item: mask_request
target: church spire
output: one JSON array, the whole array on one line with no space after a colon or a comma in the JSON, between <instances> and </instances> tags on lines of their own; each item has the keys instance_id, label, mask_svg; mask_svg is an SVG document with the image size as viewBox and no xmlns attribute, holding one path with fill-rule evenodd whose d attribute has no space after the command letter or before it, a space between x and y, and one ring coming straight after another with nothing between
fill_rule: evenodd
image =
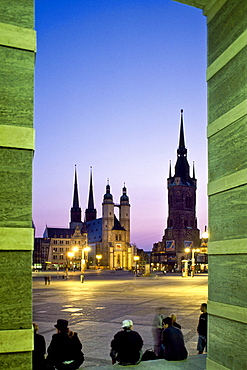
<instances>
[{"instance_id":1,"label":"church spire","mask_svg":"<svg viewBox=\"0 0 247 370\"><path fill-rule=\"evenodd\" d=\"M81 209L79 206L79 199L78 190L77 177L76 164L75 167L75 173L74 186L73 201L73 205L70 212L71 215L70 220L71 218L70 224L70 228L73 229L75 229L77 225L78 226L81 228L83 224L81 220Z\"/></svg>"},{"instance_id":2,"label":"church spire","mask_svg":"<svg viewBox=\"0 0 247 370\"><path fill-rule=\"evenodd\" d=\"M186 156L187 152L187 150L185 146L184 130L183 123L183 109L181 109L181 117L180 128L179 145L177 152L178 155L181 155Z\"/></svg>"},{"instance_id":3,"label":"church spire","mask_svg":"<svg viewBox=\"0 0 247 370\"><path fill-rule=\"evenodd\" d=\"M179 146L177 150L177 161L175 167L175 176L176 178L180 178L182 182L188 182L190 178L190 172L189 165L187 159L187 150L185 146L184 132L183 117L183 111L181 108L181 116L180 129L179 142Z\"/></svg>"},{"instance_id":4,"label":"church spire","mask_svg":"<svg viewBox=\"0 0 247 370\"><path fill-rule=\"evenodd\" d=\"M88 207L85 212L86 223L87 222L93 220L95 220L97 217L97 212L95 208L94 207L93 187L92 176L92 165L90 168L90 179L89 190L88 203Z\"/></svg>"},{"instance_id":5,"label":"church spire","mask_svg":"<svg viewBox=\"0 0 247 370\"><path fill-rule=\"evenodd\" d=\"M73 202L73 208L79 208L79 201L78 190L77 179L76 164L75 166L75 174L74 187Z\"/></svg>"}]
</instances>

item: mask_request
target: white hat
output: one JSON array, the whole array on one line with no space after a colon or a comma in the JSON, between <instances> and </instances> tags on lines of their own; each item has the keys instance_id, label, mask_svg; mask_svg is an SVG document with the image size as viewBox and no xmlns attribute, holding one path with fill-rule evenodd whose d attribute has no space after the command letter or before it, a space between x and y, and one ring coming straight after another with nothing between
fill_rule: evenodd
<instances>
[{"instance_id":1,"label":"white hat","mask_svg":"<svg viewBox=\"0 0 247 370\"><path fill-rule=\"evenodd\" d=\"M125 319L122 323L122 328L126 328L124 327L128 328L132 326L133 326L133 324L132 320L128 319L126 321Z\"/></svg>"}]
</instances>

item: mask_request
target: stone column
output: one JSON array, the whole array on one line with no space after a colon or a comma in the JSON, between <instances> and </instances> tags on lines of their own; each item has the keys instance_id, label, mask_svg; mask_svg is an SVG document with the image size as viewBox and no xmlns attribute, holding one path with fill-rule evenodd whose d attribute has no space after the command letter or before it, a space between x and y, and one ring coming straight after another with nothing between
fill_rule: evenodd
<instances>
[{"instance_id":1,"label":"stone column","mask_svg":"<svg viewBox=\"0 0 247 370\"><path fill-rule=\"evenodd\" d=\"M0 366L1 370L23 369L27 370L32 368L33 333L32 326L32 280L31 271L33 242L32 213L32 165L34 145L33 114L33 103L34 85L33 81L36 44L36 36L33 29L34 19L33 1L18 1L0 2L0 56L1 64L0 87L0 182L1 186L0 197L0 302Z\"/></svg>"},{"instance_id":2,"label":"stone column","mask_svg":"<svg viewBox=\"0 0 247 370\"><path fill-rule=\"evenodd\" d=\"M247 117L247 73L246 69L247 51L247 0L202 0L194 1L178 0L180 2L203 9L207 17L208 33L208 66L207 71L208 93L208 164L209 182L208 186L209 206L209 293L208 302L209 324L207 369L213 370L234 369L247 369L247 358L246 354L247 340L246 334L247 328L247 301L246 296L247 276L246 272L247 260L247 235L246 231L247 207L247 166L246 159Z\"/></svg>"}]
</instances>

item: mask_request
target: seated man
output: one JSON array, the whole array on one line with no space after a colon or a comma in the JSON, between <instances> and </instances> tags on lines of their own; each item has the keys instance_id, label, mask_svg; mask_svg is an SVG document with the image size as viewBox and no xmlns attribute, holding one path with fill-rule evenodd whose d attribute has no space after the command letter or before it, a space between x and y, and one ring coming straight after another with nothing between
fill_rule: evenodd
<instances>
[{"instance_id":1,"label":"seated man","mask_svg":"<svg viewBox=\"0 0 247 370\"><path fill-rule=\"evenodd\" d=\"M164 359L168 360L169 361L180 361L186 359L188 355L187 351L184 344L184 339L181 330L173 326L173 322L171 317L166 317L163 321L164 328L162 341L164 352Z\"/></svg>"},{"instance_id":2,"label":"seated man","mask_svg":"<svg viewBox=\"0 0 247 370\"><path fill-rule=\"evenodd\" d=\"M141 337L137 332L132 330L133 326L132 320L124 320L122 323L123 330L120 331L115 334L113 339L111 343L111 351L110 355L112 359L113 364L118 361L120 365L133 365L137 364L141 361L143 341Z\"/></svg>"}]
</instances>

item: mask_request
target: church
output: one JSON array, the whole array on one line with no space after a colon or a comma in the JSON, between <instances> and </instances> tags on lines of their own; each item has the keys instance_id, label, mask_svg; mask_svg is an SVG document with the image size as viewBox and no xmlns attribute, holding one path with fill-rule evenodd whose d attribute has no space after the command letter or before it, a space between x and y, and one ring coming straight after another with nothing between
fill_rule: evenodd
<instances>
[{"instance_id":1,"label":"church","mask_svg":"<svg viewBox=\"0 0 247 370\"><path fill-rule=\"evenodd\" d=\"M167 180L168 198L168 212L167 225L161 242L154 243L151 256L153 266L161 268L181 270L181 261L186 258L185 248L197 248L200 242L199 231L197 227L196 208L196 197L197 181L195 177L195 168L193 164L192 178L190 175L190 167L187 158L187 150L185 146L185 142L183 116L183 110L181 110L181 116L179 138L179 145L177 151L177 160L175 166L174 174L172 176L171 163L170 161L169 176Z\"/></svg>"},{"instance_id":2,"label":"church","mask_svg":"<svg viewBox=\"0 0 247 370\"><path fill-rule=\"evenodd\" d=\"M88 206L85 211L85 216L83 222L81 208L79 202L79 198L77 178L77 172L75 167L75 173L73 199L73 203L70 212L70 219L69 228L51 228L46 226L43 237L49 244L49 250L47 258L47 262L51 269L63 269L67 268L84 270L87 267L92 268L96 267L100 268L132 270L134 250L130 243L130 206L129 199L125 185L123 186L119 204L114 204L110 186L109 179L106 186L106 191L103 197L102 208L102 217L97 219L97 211L94 205L92 167L90 171L90 179L88 201ZM114 213L115 208L119 208L119 217Z\"/></svg>"}]
</instances>

